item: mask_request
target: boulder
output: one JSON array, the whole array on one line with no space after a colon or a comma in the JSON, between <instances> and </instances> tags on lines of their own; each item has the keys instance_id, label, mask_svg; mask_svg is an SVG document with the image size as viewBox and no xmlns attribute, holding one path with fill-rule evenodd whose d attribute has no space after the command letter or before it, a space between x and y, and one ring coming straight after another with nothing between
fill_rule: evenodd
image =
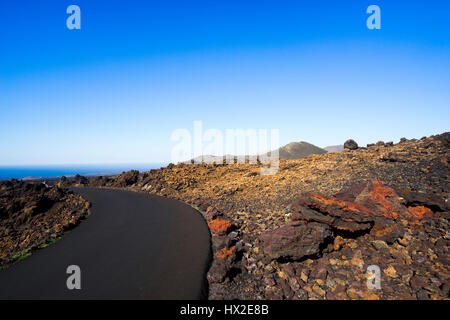
<instances>
[{"instance_id":1,"label":"boulder","mask_svg":"<svg viewBox=\"0 0 450 320\"><path fill-rule=\"evenodd\" d=\"M90 180L90 186L95 187L103 187L107 186L113 182L113 179L109 177L99 176L95 177Z\"/></svg>"},{"instance_id":2,"label":"boulder","mask_svg":"<svg viewBox=\"0 0 450 320\"><path fill-rule=\"evenodd\" d=\"M402 238L403 238L405 232L403 226L399 223L397 223L391 222L390 225L384 226L379 226L375 225L371 231L371 234L374 239L378 240L383 241L389 244L393 244L397 239Z\"/></svg>"},{"instance_id":3,"label":"boulder","mask_svg":"<svg viewBox=\"0 0 450 320\"><path fill-rule=\"evenodd\" d=\"M228 233L232 229L232 225L230 221L226 219L217 218L212 220L208 223L208 225L213 235L224 235Z\"/></svg>"},{"instance_id":4,"label":"boulder","mask_svg":"<svg viewBox=\"0 0 450 320\"><path fill-rule=\"evenodd\" d=\"M210 284L219 283L223 282L224 281L228 271L227 265L222 261L218 259L215 259L212 264L207 274L207 279Z\"/></svg>"},{"instance_id":5,"label":"boulder","mask_svg":"<svg viewBox=\"0 0 450 320\"><path fill-rule=\"evenodd\" d=\"M222 216L221 212L218 211L215 207L209 206L208 206L206 210L206 218L208 222L209 222L219 217L220 216Z\"/></svg>"},{"instance_id":6,"label":"boulder","mask_svg":"<svg viewBox=\"0 0 450 320\"><path fill-rule=\"evenodd\" d=\"M441 212L450 210L450 203L448 202L446 197L447 195L446 193L440 194L427 193L415 191L408 189L398 189L397 192L401 197L405 199L407 206L414 206L412 207L423 206L427 207L435 211L439 211Z\"/></svg>"},{"instance_id":7,"label":"boulder","mask_svg":"<svg viewBox=\"0 0 450 320\"><path fill-rule=\"evenodd\" d=\"M138 181L139 175L139 171L135 170L129 170L131 171L124 172L118 176L117 177L116 181L116 185L120 187L124 187L129 186L134 184Z\"/></svg>"},{"instance_id":8,"label":"boulder","mask_svg":"<svg viewBox=\"0 0 450 320\"><path fill-rule=\"evenodd\" d=\"M342 200L313 193L308 193L300 196L291 206L292 213L290 218L292 223L299 221L313 221L323 223L337 229L351 232L364 231L368 231L372 226L373 220L373 216L369 210L363 206L349 201Z\"/></svg>"},{"instance_id":9,"label":"boulder","mask_svg":"<svg viewBox=\"0 0 450 320\"><path fill-rule=\"evenodd\" d=\"M377 216L383 216L390 220L395 220L399 217L407 218L412 216L411 215L402 203L402 198L398 196L392 188L387 186L376 180L374 180L366 186L356 198L355 203L362 205L370 210L374 214Z\"/></svg>"},{"instance_id":10,"label":"boulder","mask_svg":"<svg viewBox=\"0 0 450 320\"><path fill-rule=\"evenodd\" d=\"M280 259L297 260L320 253L322 246L332 234L330 229L327 225L315 222L292 225L286 225L273 230L268 231L262 234L259 238L263 241L264 251L266 255L273 259Z\"/></svg>"},{"instance_id":11,"label":"boulder","mask_svg":"<svg viewBox=\"0 0 450 320\"><path fill-rule=\"evenodd\" d=\"M344 149L354 150L358 149L358 145L354 140L350 139L346 140L348 141L345 141L344 145Z\"/></svg>"},{"instance_id":12,"label":"boulder","mask_svg":"<svg viewBox=\"0 0 450 320\"><path fill-rule=\"evenodd\" d=\"M78 185L87 185L89 184L89 180L85 177L78 174L73 178L73 184ZM63 179L60 180L63 181Z\"/></svg>"},{"instance_id":13,"label":"boulder","mask_svg":"<svg viewBox=\"0 0 450 320\"><path fill-rule=\"evenodd\" d=\"M384 229L390 230L389 235L384 233L380 238L386 237L389 241L398 234L402 234L402 228L392 227L399 218L411 220L417 218L403 204L404 199L398 196L392 188L384 185L378 181L374 180L366 185L356 185L337 193L330 197L314 193L306 193L301 195L295 200L291 206L292 213L290 218L292 223L296 221L312 221L324 223L338 230L353 232L361 232L373 230L379 232Z\"/></svg>"}]
</instances>

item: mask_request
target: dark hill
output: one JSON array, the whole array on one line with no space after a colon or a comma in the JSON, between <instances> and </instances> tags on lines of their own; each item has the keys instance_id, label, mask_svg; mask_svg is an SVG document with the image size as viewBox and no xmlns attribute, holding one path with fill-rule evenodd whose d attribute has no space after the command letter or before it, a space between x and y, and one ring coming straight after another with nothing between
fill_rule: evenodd
<instances>
[{"instance_id":1,"label":"dark hill","mask_svg":"<svg viewBox=\"0 0 450 320\"><path fill-rule=\"evenodd\" d=\"M293 142L286 145L278 149L280 159L299 159L308 156L312 154L323 154L328 152L325 150L309 143L301 141L302 142ZM195 160L200 163L202 162L211 163L215 162L217 163L221 163L226 160L225 156L203 155L205 156L200 156L186 162L186 163L190 163ZM237 156L230 156L236 160L237 160ZM248 160L248 156L245 156L245 159ZM270 151L266 154L270 155Z\"/></svg>"},{"instance_id":2,"label":"dark hill","mask_svg":"<svg viewBox=\"0 0 450 320\"><path fill-rule=\"evenodd\" d=\"M280 159L297 159L301 158L306 157L312 154L323 154L328 152L323 149L309 143L301 141L302 142L293 142L286 145L278 149Z\"/></svg>"}]
</instances>

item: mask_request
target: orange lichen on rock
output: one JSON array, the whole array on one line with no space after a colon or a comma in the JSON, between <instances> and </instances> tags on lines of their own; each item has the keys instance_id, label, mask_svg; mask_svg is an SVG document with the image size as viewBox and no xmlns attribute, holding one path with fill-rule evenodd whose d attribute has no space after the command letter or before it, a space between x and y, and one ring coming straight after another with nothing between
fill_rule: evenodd
<instances>
[{"instance_id":1,"label":"orange lichen on rock","mask_svg":"<svg viewBox=\"0 0 450 320\"><path fill-rule=\"evenodd\" d=\"M336 207L345 211L354 211L366 213L370 214L371 212L370 210L363 205L353 202L342 200L336 198L330 197L326 197L322 195L314 193L312 193L311 196L312 198L321 203L328 206L332 206Z\"/></svg>"},{"instance_id":2,"label":"orange lichen on rock","mask_svg":"<svg viewBox=\"0 0 450 320\"><path fill-rule=\"evenodd\" d=\"M396 197L395 191L391 188L384 185L380 182L374 179L370 187L369 196L373 198L377 203L383 207L385 211L384 214L385 217L393 219L397 219L398 213L394 211L388 198Z\"/></svg>"},{"instance_id":3,"label":"orange lichen on rock","mask_svg":"<svg viewBox=\"0 0 450 320\"><path fill-rule=\"evenodd\" d=\"M424 217L431 217L433 214L432 210L424 206L410 206L409 208L408 206L409 213L410 211L413 216L413 217L417 219L421 219Z\"/></svg>"},{"instance_id":4,"label":"orange lichen on rock","mask_svg":"<svg viewBox=\"0 0 450 320\"><path fill-rule=\"evenodd\" d=\"M376 226L373 227L371 232L374 237L378 238L389 237L389 235L393 236L394 238L398 238L402 233L402 229L401 225L396 223L390 226L379 228ZM397 235L399 236L394 236Z\"/></svg>"},{"instance_id":5,"label":"orange lichen on rock","mask_svg":"<svg viewBox=\"0 0 450 320\"><path fill-rule=\"evenodd\" d=\"M335 240L334 238L334 242L333 247L334 245L334 250L336 250L336 251L340 249L345 242L345 240L340 236L336 236Z\"/></svg>"},{"instance_id":6,"label":"orange lichen on rock","mask_svg":"<svg viewBox=\"0 0 450 320\"><path fill-rule=\"evenodd\" d=\"M225 247L220 250L216 252L215 256L220 259L222 260L226 260L225 259L233 254L236 248L236 246L234 246L230 248Z\"/></svg>"},{"instance_id":7,"label":"orange lichen on rock","mask_svg":"<svg viewBox=\"0 0 450 320\"><path fill-rule=\"evenodd\" d=\"M210 229L213 233L222 234L226 233L231 227L231 223L227 220L218 218L213 220L212 220L208 225Z\"/></svg>"},{"instance_id":8,"label":"orange lichen on rock","mask_svg":"<svg viewBox=\"0 0 450 320\"><path fill-rule=\"evenodd\" d=\"M374 180L358 193L354 192L349 194L349 198L353 195L354 201L345 200L335 196L329 197L316 193L311 193L302 202L310 208L317 209L322 212L329 212L336 209L346 212L352 212L361 214L382 216L390 220L395 220L400 216L411 217L411 212L415 218L420 218L425 214L429 214L426 208L419 208L408 211L406 207L402 204L401 199L396 193L393 188L387 186L376 180ZM345 195L345 192L340 192L339 196Z\"/></svg>"}]
</instances>

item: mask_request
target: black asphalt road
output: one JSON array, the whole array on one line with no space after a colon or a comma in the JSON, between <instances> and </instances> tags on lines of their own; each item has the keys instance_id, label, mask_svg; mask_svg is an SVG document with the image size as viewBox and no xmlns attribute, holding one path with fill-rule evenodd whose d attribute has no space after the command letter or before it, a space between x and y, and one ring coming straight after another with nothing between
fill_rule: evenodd
<instances>
[{"instance_id":1,"label":"black asphalt road","mask_svg":"<svg viewBox=\"0 0 450 320\"><path fill-rule=\"evenodd\" d=\"M205 273L210 257L210 239L208 227L200 214L190 207L177 201L150 195L126 191L84 188L75 190L92 203L91 215L78 226L63 236L61 240L45 249L34 251L32 256L0 272L0 299L198 299L204 297ZM81 270L81 289L68 290L66 283L69 274L65 272L69 265L78 265Z\"/></svg>"}]
</instances>

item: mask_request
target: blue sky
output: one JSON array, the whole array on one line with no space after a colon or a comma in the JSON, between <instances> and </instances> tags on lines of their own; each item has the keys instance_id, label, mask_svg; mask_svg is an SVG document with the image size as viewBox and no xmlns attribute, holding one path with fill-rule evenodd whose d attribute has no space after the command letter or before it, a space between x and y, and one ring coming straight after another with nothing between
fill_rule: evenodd
<instances>
[{"instance_id":1,"label":"blue sky","mask_svg":"<svg viewBox=\"0 0 450 320\"><path fill-rule=\"evenodd\" d=\"M280 130L280 144L303 140L322 147L341 143L352 137L361 145L382 140L398 141L401 137L416 138L449 131L450 113L450 3L446 1L211 1L34 1L7 0L0 3L0 165L127 163L162 162L170 160L172 132L178 128L193 129L193 120L202 120L204 128L256 128ZM67 30L66 25L66 7L76 3L81 9L81 30ZM381 7L381 30L368 30L366 9L371 3Z\"/></svg>"}]
</instances>

